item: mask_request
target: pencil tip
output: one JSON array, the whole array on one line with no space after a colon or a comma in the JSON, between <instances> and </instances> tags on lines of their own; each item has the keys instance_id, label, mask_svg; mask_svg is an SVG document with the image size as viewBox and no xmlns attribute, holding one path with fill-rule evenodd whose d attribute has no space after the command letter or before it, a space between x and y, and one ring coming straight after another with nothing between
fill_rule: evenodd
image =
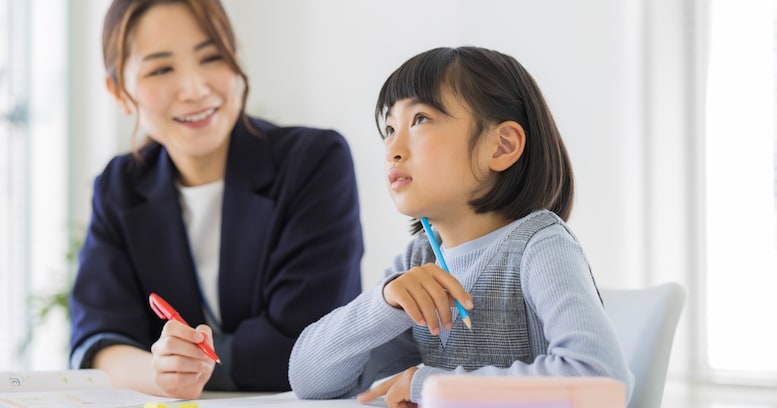
<instances>
[{"instance_id":1,"label":"pencil tip","mask_svg":"<svg viewBox=\"0 0 777 408\"><path fill-rule=\"evenodd\" d=\"M471 324L471 320L469 316L468 316L464 318L463 317L463 321L467 328L471 330L472 329Z\"/></svg>"},{"instance_id":2,"label":"pencil tip","mask_svg":"<svg viewBox=\"0 0 777 408\"><path fill-rule=\"evenodd\" d=\"M219 359L217 359L216 362L217 363L220 365L222 364L221 360Z\"/></svg>"}]
</instances>

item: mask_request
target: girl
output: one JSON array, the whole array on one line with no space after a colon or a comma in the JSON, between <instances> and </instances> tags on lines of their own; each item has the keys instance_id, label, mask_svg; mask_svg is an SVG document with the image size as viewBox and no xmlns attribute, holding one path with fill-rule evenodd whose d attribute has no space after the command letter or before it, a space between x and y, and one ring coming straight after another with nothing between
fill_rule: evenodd
<instances>
[{"instance_id":1,"label":"girl","mask_svg":"<svg viewBox=\"0 0 777 408\"><path fill-rule=\"evenodd\" d=\"M624 382L630 395L633 380L615 333L605 313L583 249L566 224L573 202L573 177L568 155L548 108L534 80L514 58L495 51L472 47L433 49L411 58L389 77L379 93L375 115L386 148L385 175L391 197L400 212L414 218L427 217L436 230L452 276L436 265L432 248L423 234L417 236L389 267L382 282L343 307L338 308L304 330L292 350L289 375L292 388L300 398L336 398L364 392L374 380L403 371L358 397L364 403L385 394L384 400L392 407L418 403L424 379L435 373L466 373L489 375L608 376ZM467 328L452 305L455 298L468 310L473 329ZM421 229L416 221L412 229L417 234Z\"/></svg>"},{"instance_id":2,"label":"girl","mask_svg":"<svg viewBox=\"0 0 777 408\"><path fill-rule=\"evenodd\" d=\"M100 368L108 373L114 386L185 399L196 399L203 390L285 391L290 389L287 375L289 355L298 333L328 311L353 299L361 291L360 264L363 251L355 175L346 140L336 131L296 127L280 127L244 113L249 81L236 59L236 39L226 14L219 0L114 0L106 13L103 30L103 49L107 87L118 103L148 135L148 142L112 159L95 182L92 214L71 299L72 323L72 368ZM156 291L196 327L160 320L149 305L149 294ZM196 346L203 341L214 347L223 364L218 366Z\"/></svg>"}]
</instances>

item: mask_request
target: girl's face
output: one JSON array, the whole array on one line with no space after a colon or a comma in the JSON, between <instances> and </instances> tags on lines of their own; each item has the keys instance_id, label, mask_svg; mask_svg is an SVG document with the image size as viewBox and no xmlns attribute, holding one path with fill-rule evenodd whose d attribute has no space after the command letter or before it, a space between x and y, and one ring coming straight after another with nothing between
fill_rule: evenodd
<instances>
[{"instance_id":1,"label":"girl's face","mask_svg":"<svg viewBox=\"0 0 777 408\"><path fill-rule=\"evenodd\" d=\"M471 112L447 89L442 92L442 102L448 111L448 115L411 99L403 99L393 105L386 116L385 143L386 154L385 174L389 192L398 210L403 214L417 218L425 216L434 221L454 220L460 217L470 216L474 213L468 203L475 195L488 175L488 160L483 155L486 149L475 148L475 152L470 152L470 137L474 124Z\"/></svg>"},{"instance_id":2,"label":"girl's face","mask_svg":"<svg viewBox=\"0 0 777 408\"><path fill-rule=\"evenodd\" d=\"M230 134L241 108L242 81L237 73L232 70L214 43L198 24L190 10L184 4L165 4L151 7L139 20L129 36L129 53L124 70L126 90L136 103L136 107L120 96L121 103L130 111L136 110L140 124L151 138L164 145L181 173L181 182L185 184L199 184L217 180L223 177Z\"/></svg>"}]
</instances>

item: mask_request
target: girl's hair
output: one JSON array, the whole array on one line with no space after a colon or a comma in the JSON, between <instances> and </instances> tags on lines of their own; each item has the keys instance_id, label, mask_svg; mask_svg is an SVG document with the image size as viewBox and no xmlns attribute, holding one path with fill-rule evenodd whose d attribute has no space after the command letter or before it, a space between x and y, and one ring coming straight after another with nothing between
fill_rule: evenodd
<instances>
[{"instance_id":1,"label":"girl's hair","mask_svg":"<svg viewBox=\"0 0 777 408\"><path fill-rule=\"evenodd\" d=\"M410 98L448 114L441 98L443 88L447 87L468 106L474 119L475 128L470 140L470 151L474 149L487 127L507 121L515 121L522 126L526 135L526 143L522 157L507 170L497 173L486 182L485 193L469 202L475 213L500 212L514 221L537 209L549 209L566 221L570 215L573 203L574 185L572 168L566 149L551 113L537 84L521 64L514 58L496 51L477 47L454 48L435 48L412 57L389 76L380 91L375 110L375 120L381 135L385 137L381 126L390 108L399 100ZM415 233L421 230L420 222L414 220L410 230Z\"/></svg>"},{"instance_id":2,"label":"girl's hair","mask_svg":"<svg viewBox=\"0 0 777 408\"><path fill-rule=\"evenodd\" d=\"M105 69L116 89L130 97L125 87L125 79L123 73L127 58L130 52L130 38L139 20L148 10L157 5L181 3L187 6L191 11L202 30L208 35L234 72L242 78L244 84L241 108L241 115L248 129L255 131L244 111L249 88L248 78L239 63L236 55L237 47L234 32L225 10L219 0L113 0L104 18L102 41L103 56ZM139 159L138 152L140 147L135 146L134 140L139 124L137 117L132 135L133 143L133 152ZM150 139L147 138L143 145L149 144ZM133 104L136 102L130 98Z\"/></svg>"}]
</instances>

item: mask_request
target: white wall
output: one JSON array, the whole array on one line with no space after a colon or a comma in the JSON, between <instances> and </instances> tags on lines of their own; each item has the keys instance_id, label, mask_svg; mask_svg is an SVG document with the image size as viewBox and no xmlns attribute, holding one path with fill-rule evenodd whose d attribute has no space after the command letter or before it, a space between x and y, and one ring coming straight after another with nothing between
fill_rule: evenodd
<instances>
[{"instance_id":1,"label":"white wall","mask_svg":"<svg viewBox=\"0 0 777 408\"><path fill-rule=\"evenodd\" d=\"M240 56L252 82L248 111L285 125L297 124L334 128L346 135L352 149L359 183L366 251L363 263L365 285L371 285L409 238L407 218L397 213L386 192L381 163L383 151L373 120L374 103L381 84L392 71L412 55L436 46L479 45L511 54L527 67L543 89L567 144L576 175L577 196L571 224L586 248L598 281L602 286L638 286L645 282L645 156L642 152L644 131L643 24L642 1L601 0L581 2L573 0L536 1L486 0L477 2L436 0L422 2L399 0L388 5L359 0L289 0L281 2L245 0L223 0L237 32ZM73 132L71 173L75 193L70 203L75 224L86 225L92 179L113 154L126 148L132 123L120 114L103 88L99 36L106 0L72 3L74 63L73 79Z\"/></svg>"},{"instance_id":2,"label":"white wall","mask_svg":"<svg viewBox=\"0 0 777 408\"><path fill-rule=\"evenodd\" d=\"M382 170L383 149L373 121L374 104L382 82L399 65L414 54L438 46L479 45L514 55L535 77L543 89L570 151L577 180L577 200L571 223L588 252L600 284L608 286L625 286L639 282L642 276L643 240L642 176L643 159L639 153L642 134L641 29L640 0L558 1L423 1L403 0L381 3L358 0L294 0L279 2L243 0L224 0L236 29L242 58L252 83L248 111L282 123L336 128L346 136L353 150L361 197L366 253L363 264L366 285L371 285L409 238L407 218L397 213L387 195Z\"/></svg>"},{"instance_id":3,"label":"white wall","mask_svg":"<svg viewBox=\"0 0 777 408\"><path fill-rule=\"evenodd\" d=\"M641 286L656 280L680 280L685 261L676 262L687 241L685 233L676 234L674 223L687 211L673 212L672 208L687 206L681 193L687 189L687 143L683 137L688 125L680 118L685 112L682 54L683 2L634 0L548 1L483 0L476 2L462 0L394 1L388 4L359 0L289 0L283 1L223 0L238 35L240 56L252 82L247 111L285 125L296 124L334 128L346 135L352 149L359 183L366 251L363 263L365 285L371 285L408 239L406 218L397 213L387 195L382 173L383 150L373 120L374 101L384 80L399 65L414 54L438 46L479 45L514 55L534 75L544 92L566 141L576 174L576 203L570 222L587 251L601 287ZM70 210L76 224L86 225L92 179L114 153L126 150L133 121L121 116L104 89L99 40L102 18L109 1L71 2L73 67L71 74L72 105L71 180L74 191Z\"/></svg>"},{"instance_id":4,"label":"white wall","mask_svg":"<svg viewBox=\"0 0 777 408\"><path fill-rule=\"evenodd\" d=\"M69 203L74 232L85 232L91 207L91 192L93 179L104 167L111 156L128 149L132 123L130 118L124 118L106 89L101 46L103 17L110 3L109 0L69 1L71 20L69 32L71 46L70 61L70 99L69 112L71 120L70 129L70 156L69 167L72 193Z\"/></svg>"},{"instance_id":5,"label":"white wall","mask_svg":"<svg viewBox=\"0 0 777 408\"><path fill-rule=\"evenodd\" d=\"M281 124L335 128L345 135L352 149L359 185L366 250L363 265L365 286L371 286L408 239L407 219L396 211L386 192L382 171L383 149L373 121L374 103L383 80L400 64L417 53L438 46L478 45L513 54L534 76L544 92L566 142L576 174L576 202L570 223L585 247L600 287L637 287L665 280L686 281L693 265L691 247L693 225L690 194L693 189L692 123L687 106L691 70L684 61L687 55L688 6L696 0L555 0L541 1L519 0L400 0L380 2L365 0L223 0L237 33L240 56L252 82L248 111ZM73 1L74 48L82 46L84 69L72 74L74 89L84 89L83 108L75 107L73 157L72 181L76 197L71 200L73 218L87 222L91 181L112 154L126 148L132 123L118 116L102 88L102 68L99 52L99 28L108 0Z\"/></svg>"},{"instance_id":6,"label":"white wall","mask_svg":"<svg viewBox=\"0 0 777 408\"><path fill-rule=\"evenodd\" d=\"M223 0L237 31L240 55L252 82L248 111L281 123L331 127L341 131L351 144L359 183L366 251L363 263L364 287L374 285L383 270L409 239L407 218L397 213L386 192L382 171L383 150L373 120L374 103L384 79L404 61L419 52L438 46L478 45L513 55L531 72L543 90L567 145L576 175L576 201L570 223L585 247L600 287L640 287L664 281L677 281L689 287L698 266L695 240L698 227L693 196L696 192L696 113L691 95L701 80L694 75L702 69L695 47L699 1L653 0L479 0L398 0L388 3L359 0L289 0L283 1ZM684 371L696 342L688 317L697 312L696 290L691 287L686 309L677 334L671 366L673 371Z\"/></svg>"}]
</instances>

